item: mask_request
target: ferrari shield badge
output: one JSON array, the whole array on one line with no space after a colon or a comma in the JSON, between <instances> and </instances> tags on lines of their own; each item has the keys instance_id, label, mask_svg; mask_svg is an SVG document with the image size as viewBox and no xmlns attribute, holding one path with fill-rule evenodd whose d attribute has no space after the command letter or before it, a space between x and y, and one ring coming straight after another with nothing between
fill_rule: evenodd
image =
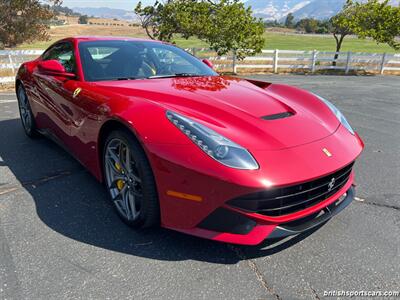
<instances>
[{"instance_id":1,"label":"ferrari shield badge","mask_svg":"<svg viewBox=\"0 0 400 300\"><path fill-rule=\"evenodd\" d=\"M74 92L73 93L73 98L76 98L80 93L82 89L80 88L76 88Z\"/></svg>"},{"instance_id":2,"label":"ferrari shield badge","mask_svg":"<svg viewBox=\"0 0 400 300\"><path fill-rule=\"evenodd\" d=\"M330 151L328 149L324 148L321 150L327 155L325 156L331 157L332 155Z\"/></svg>"}]
</instances>

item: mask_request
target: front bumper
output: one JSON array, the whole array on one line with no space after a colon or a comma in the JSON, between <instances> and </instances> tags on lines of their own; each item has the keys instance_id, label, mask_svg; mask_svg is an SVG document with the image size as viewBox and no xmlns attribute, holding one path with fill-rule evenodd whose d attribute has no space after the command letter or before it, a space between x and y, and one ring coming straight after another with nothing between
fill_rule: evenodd
<instances>
[{"instance_id":1,"label":"front bumper","mask_svg":"<svg viewBox=\"0 0 400 300\"><path fill-rule=\"evenodd\" d=\"M160 203L161 215L161 225L166 228L201 237L223 242L250 245L256 245L268 238L296 234L318 225L333 215L325 214L325 217L309 222L314 214L319 214L332 204L338 201L342 195L348 192L346 199L352 198L354 194L353 188L354 176L353 171L344 185L328 198L310 207L288 214L276 216L268 216L245 210L229 205L229 201L241 196L267 190L274 187L283 187L299 184L320 178L344 167L355 161L362 151L363 144L359 137L351 135L346 129L340 128L336 133L322 140L297 147L278 151L254 151L256 157L261 165L259 170L248 171L236 170L222 166L205 155L195 146L181 146L149 144L147 149L156 180ZM216 216L217 223L227 226L231 224L235 225L233 230L227 230L223 227L202 226L204 221L221 209L237 213L231 220ZM333 157L327 157L321 150L326 147L333 153ZM179 194L196 196L184 199L174 196Z\"/></svg>"},{"instance_id":2,"label":"front bumper","mask_svg":"<svg viewBox=\"0 0 400 300\"><path fill-rule=\"evenodd\" d=\"M347 184L336 194L319 204L297 213L285 216L272 218L253 213L248 213L226 206L223 207L248 219L247 220L241 219L240 224L237 217L236 219L237 223L235 228L225 229L232 232L220 232L197 227L189 229L170 228L184 233L221 242L246 245L257 245L267 239L271 239L282 238L302 233L318 226L324 223L334 216L338 214L352 202L355 196L355 189L353 185L353 177L352 175ZM220 224L226 224L226 220L220 219ZM231 233L236 230L239 233ZM281 221L285 219L290 221Z\"/></svg>"}]
</instances>

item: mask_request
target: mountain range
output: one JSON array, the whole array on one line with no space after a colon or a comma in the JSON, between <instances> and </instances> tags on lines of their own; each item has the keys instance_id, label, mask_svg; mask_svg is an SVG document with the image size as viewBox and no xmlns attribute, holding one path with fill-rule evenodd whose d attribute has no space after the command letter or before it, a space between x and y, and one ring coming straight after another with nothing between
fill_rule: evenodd
<instances>
[{"instance_id":1,"label":"mountain range","mask_svg":"<svg viewBox=\"0 0 400 300\"><path fill-rule=\"evenodd\" d=\"M280 21L284 21L286 17L289 13L293 13L295 19L310 18L320 19L321 20L330 18L339 12L342 8L346 1L347 0L243 0L246 6L250 6L252 9L255 16L270 21L276 20ZM109 8L105 7L74 7L73 10L81 14L104 18L118 19L132 21L137 21L137 18L134 12L122 9ZM400 5L400 0L391 0L390 5ZM367 0L359 0L363 2Z\"/></svg>"},{"instance_id":2,"label":"mountain range","mask_svg":"<svg viewBox=\"0 0 400 300\"><path fill-rule=\"evenodd\" d=\"M131 11L120 9L104 7L73 7L72 10L83 15L93 16L95 17L111 19L117 19L122 20L133 21L137 20L137 17L133 10Z\"/></svg>"},{"instance_id":3,"label":"mountain range","mask_svg":"<svg viewBox=\"0 0 400 300\"><path fill-rule=\"evenodd\" d=\"M274 20L283 21L289 13L292 13L296 19L308 18L323 19L327 19L337 14L346 2L346 0L247 0L244 5L251 7L255 16L259 17L265 20L273 21ZM400 5L400 0L391 0L390 5ZM364 2L367 0L360 0Z\"/></svg>"}]
</instances>

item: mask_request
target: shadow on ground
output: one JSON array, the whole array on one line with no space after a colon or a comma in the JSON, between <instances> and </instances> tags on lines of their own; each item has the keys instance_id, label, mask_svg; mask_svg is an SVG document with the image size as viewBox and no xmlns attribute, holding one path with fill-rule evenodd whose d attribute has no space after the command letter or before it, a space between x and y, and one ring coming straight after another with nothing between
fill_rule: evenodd
<instances>
[{"instance_id":1,"label":"shadow on ground","mask_svg":"<svg viewBox=\"0 0 400 300\"><path fill-rule=\"evenodd\" d=\"M267 241L257 247L233 246L193 237L164 229L151 229L140 231L132 230L120 221L110 204L103 186L99 183L74 159L62 149L52 142L44 138L30 139L23 132L19 119L0 121L0 158L0 165L8 167L25 190L30 194L36 205L37 214L42 221L53 230L62 235L80 242L109 250L137 256L160 260L178 261L190 259L215 263L234 264L243 259L272 255L296 244L317 230L318 228L287 240ZM0 191L11 186L0 182Z\"/></svg>"}]
</instances>

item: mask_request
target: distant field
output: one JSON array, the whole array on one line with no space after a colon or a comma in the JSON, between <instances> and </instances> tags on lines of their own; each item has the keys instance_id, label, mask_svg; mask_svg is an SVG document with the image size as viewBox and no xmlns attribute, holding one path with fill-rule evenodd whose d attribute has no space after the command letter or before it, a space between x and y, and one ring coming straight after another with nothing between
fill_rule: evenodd
<instances>
[{"instance_id":1,"label":"distant field","mask_svg":"<svg viewBox=\"0 0 400 300\"><path fill-rule=\"evenodd\" d=\"M76 35L102 35L119 36L142 37L146 37L145 33L140 27L118 26L88 25L70 24L72 25L60 26L51 28L50 32L51 40L44 42L38 42L21 45L19 49L44 49L49 46L52 42L64 37ZM265 35L266 38L265 49L300 50L307 50L334 51L335 47L335 42L332 36L315 36L287 33L266 32ZM349 37L344 40L342 51L365 52L381 53L386 52L391 53L396 52L388 46L381 44L377 44L370 40L362 40L355 38ZM186 48L193 47L207 47L207 44L197 39L191 39L187 40L178 37L175 41L178 46Z\"/></svg>"},{"instance_id":2,"label":"distant field","mask_svg":"<svg viewBox=\"0 0 400 300\"><path fill-rule=\"evenodd\" d=\"M44 49L54 42L62 38L71 36L84 35L93 35L116 36L145 37L145 32L139 27L117 26L93 25L70 24L72 25L56 26L51 28L49 33L50 35L50 41L41 41L28 44L24 44L18 47L22 49Z\"/></svg>"}]
</instances>

